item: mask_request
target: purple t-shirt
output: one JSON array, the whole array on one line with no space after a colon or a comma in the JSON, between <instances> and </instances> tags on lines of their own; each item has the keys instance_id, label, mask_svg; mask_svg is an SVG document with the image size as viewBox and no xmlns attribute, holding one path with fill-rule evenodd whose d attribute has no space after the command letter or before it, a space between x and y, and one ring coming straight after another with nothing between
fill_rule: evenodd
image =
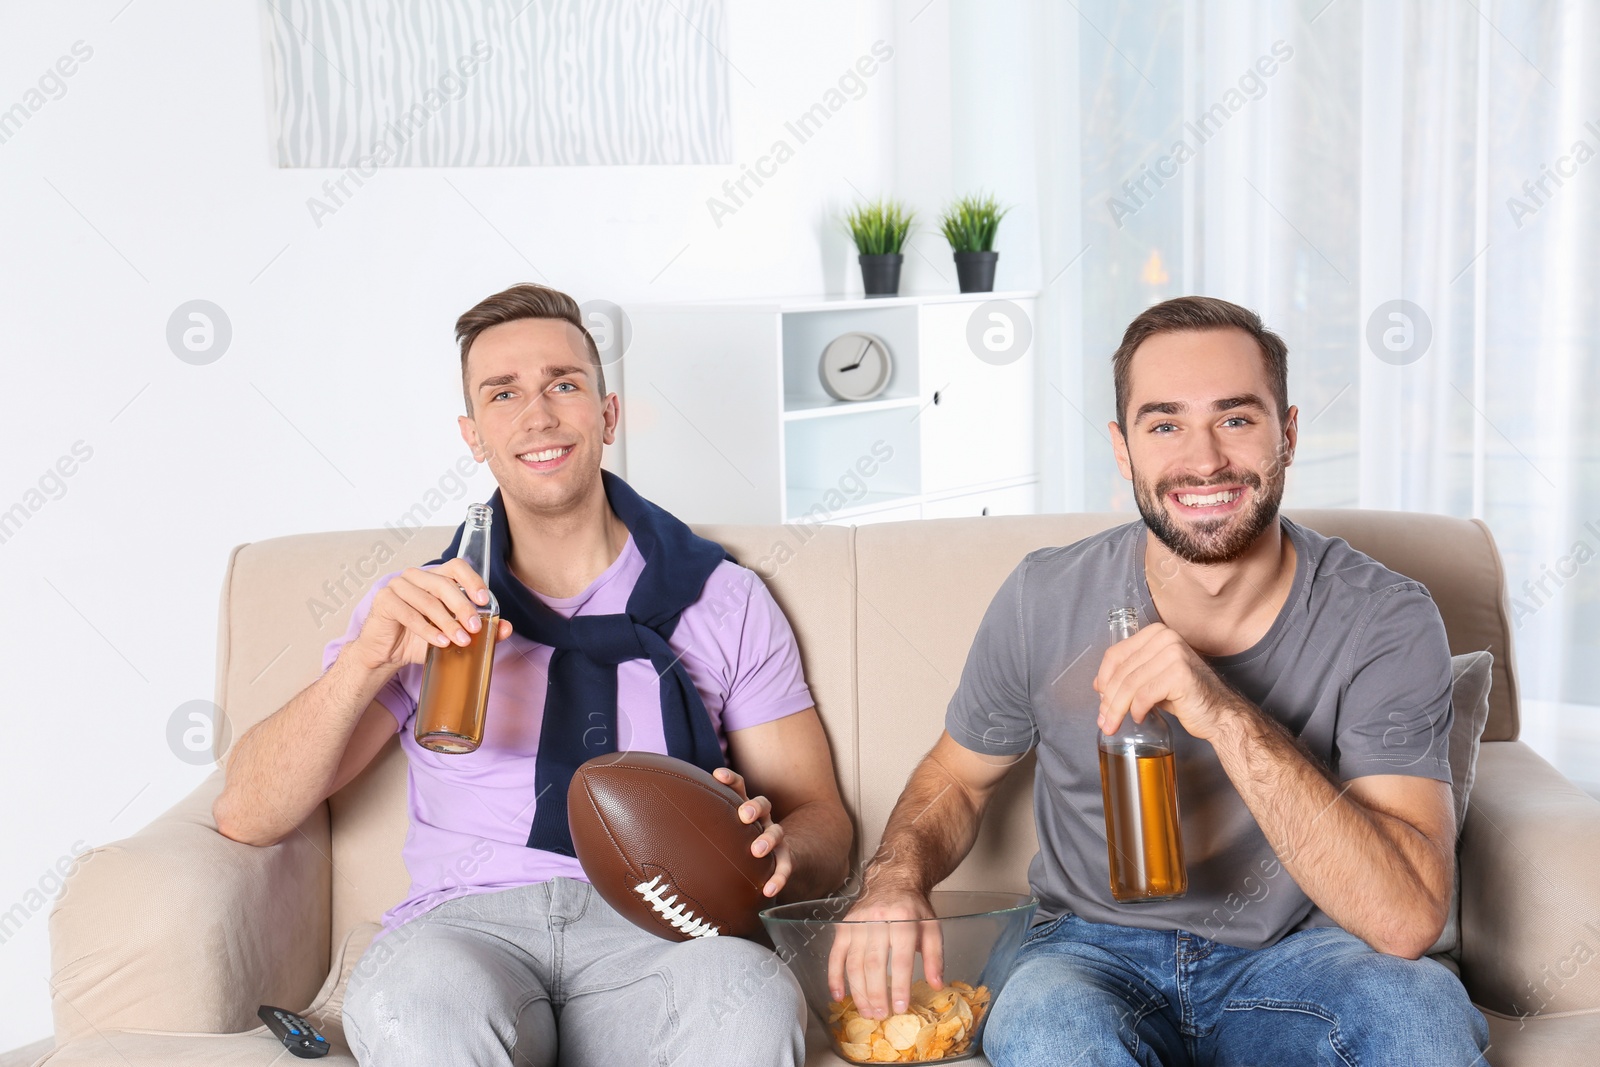
<instances>
[{"instance_id":1,"label":"purple t-shirt","mask_svg":"<svg viewBox=\"0 0 1600 1067\"><path fill-rule=\"evenodd\" d=\"M402 854L412 882L406 898L383 917L386 932L454 897L527 885L556 877L585 878L578 860L525 845L535 812L535 768L552 648L515 633L496 647L483 744L472 754L442 755L416 745L412 722L418 703L424 667L412 664L398 671L376 696L393 716L409 761L409 828ZM726 752L727 734L803 711L813 705L792 630L767 588L752 571L724 560L709 577L698 600L684 610L669 642L692 678ZM657 673L648 658L618 665L618 749L665 752ZM582 592L572 598L539 598L565 617L622 612L645 561L630 537L616 560ZM324 671L359 632L377 592L399 572L381 577L355 608L347 632L326 645Z\"/></svg>"}]
</instances>

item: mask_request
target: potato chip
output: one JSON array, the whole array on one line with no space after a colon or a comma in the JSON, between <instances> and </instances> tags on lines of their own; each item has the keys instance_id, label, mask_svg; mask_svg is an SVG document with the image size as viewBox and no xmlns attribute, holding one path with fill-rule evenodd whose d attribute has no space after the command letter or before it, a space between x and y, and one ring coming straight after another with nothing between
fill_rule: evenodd
<instances>
[{"instance_id":1,"label":"potato chip","mask_svg":"<svg viewBox=\"0 0 1600 1067\"><path fill-rule=\"evenodd\" d=\"M857 1061L866 1062L871 1060L872 1050L870 1044L862 1043L841 1042L840 1047L843 1054L846 1058Z\"/></svg>"},{"instance_id":2,"label":"potato chip","mask_svg":"<svg viewBox=\"0 0 1600 1067\"><path fill-rule=\"evenodd\" d=\"M899 1062L899 1052L882 1035L874 1037L872 1044L872 1061L877 1062Z\"/></svg>"},{"instance_id":3,"label":"potato chip","mask_svg":"<svg viewBox=\"0 0 1600 1067\"><path fill-rule=\"evenodd\" d=\"M886 1020L883 1027L884 1036L898 1052L911 1048L915 1043L923 1024L919 1018L911 1014L897 1014Z\"/></svg>"},{"instance_id":4,"label":"potato chip","mask_svg":"<svg viewBox=\"0 0 1600 1067\"><path fill-rule=\"evenodd\" d=\"M933 1023L925 1023L917 1033L914 1045L917 1059L924 1060L928 1058L929 1051L933 1047L936 1028Z\"/></svg>"},{"instance_id":5,"label":"potato chip","mask_svg":"<svg viewBox=\"0 0 1600 1067\"><path fill-rule=\"evenodd\" d=\"M856 1015L846 1019L844 1026L845 1040L852 1043L870 1043L871 1039L878 1031L878 1021L863 1018Z\"/></svg>"}]
</instances>

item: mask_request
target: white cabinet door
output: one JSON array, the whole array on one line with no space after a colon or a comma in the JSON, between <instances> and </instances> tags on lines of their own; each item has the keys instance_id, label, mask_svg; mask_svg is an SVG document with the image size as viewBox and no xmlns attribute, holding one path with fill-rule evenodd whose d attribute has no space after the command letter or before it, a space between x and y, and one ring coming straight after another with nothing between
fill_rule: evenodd
<instances>
[{"instance_id":1,"label":"white cabinet door","mask_svg":"<svg viewBox=\"0 0 1600 1067\"><path fill-rule=\"evenodd\" d=\"M1036 514L1038 483L1031 482L1021 485L981 491L922 503L922 518L929 519L936 518Z\"/></svg>"},{"instance_id":2,"label":"white cabinet door","mask_svg":"<svg viewBox=\"0 0 1600 1067\"><path fill-rule=\"evenodd\" d=\"M1035 301L993 301L974 293L973 300L923 305L919 323L922 405L919 416L924 494L1037 476L1034 427ZM1006 352L1027 339L1020 355Z\"/></svg>"}]
</instances>

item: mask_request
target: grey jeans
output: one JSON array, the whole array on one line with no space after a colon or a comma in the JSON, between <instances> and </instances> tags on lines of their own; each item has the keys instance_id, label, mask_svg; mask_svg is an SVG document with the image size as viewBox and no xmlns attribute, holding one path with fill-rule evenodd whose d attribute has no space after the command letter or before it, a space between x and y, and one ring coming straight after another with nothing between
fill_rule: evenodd
<instances>
[{"instance_id":1,"label":"grey jeans","mask_svg":"<svg viewBox=\"0 0 1600 1067\"><path fill-rule=\"evenodd\" d=\"M804 1059L805 1008L797 981L770 949L730 936L671 943L629 923L583 881L559 878L548 882L459 898L434 908L374 942L356 966L343 1003L344 1031L359 1062L370 1067L450 1064L585 1067L589 1065L800 1065Z\"/></svg>"}]
</instances>

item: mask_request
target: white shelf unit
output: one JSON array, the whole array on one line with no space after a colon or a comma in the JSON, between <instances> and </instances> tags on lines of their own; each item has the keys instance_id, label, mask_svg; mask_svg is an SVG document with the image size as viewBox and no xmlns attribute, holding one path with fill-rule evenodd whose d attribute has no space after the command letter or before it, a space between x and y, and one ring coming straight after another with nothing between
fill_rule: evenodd
<instances>
[{"instance_id":1,"label":"white shelf unit","mask_svg":"<svg viewBox=\"0 0 1600 1067\"><path fill-rule=\"evenodd\" d=\"M687 521L743 523L811 522L864 523L926 517L1035 512L1038 476L1034 428L1035 354L1032 348L1004 365L979 358L968 342L969 322L984 302L1005 299L1035 318L1035 292L868 297L818 297L643 306L629 309L633 337L626 353L623 422L629 480L638 491ZM881 336L892 354L893 369L887 390L872 401L844 402L828 397L817 374L821 354L828 341L850 330Z\"/></svg>"}]
</instances>

